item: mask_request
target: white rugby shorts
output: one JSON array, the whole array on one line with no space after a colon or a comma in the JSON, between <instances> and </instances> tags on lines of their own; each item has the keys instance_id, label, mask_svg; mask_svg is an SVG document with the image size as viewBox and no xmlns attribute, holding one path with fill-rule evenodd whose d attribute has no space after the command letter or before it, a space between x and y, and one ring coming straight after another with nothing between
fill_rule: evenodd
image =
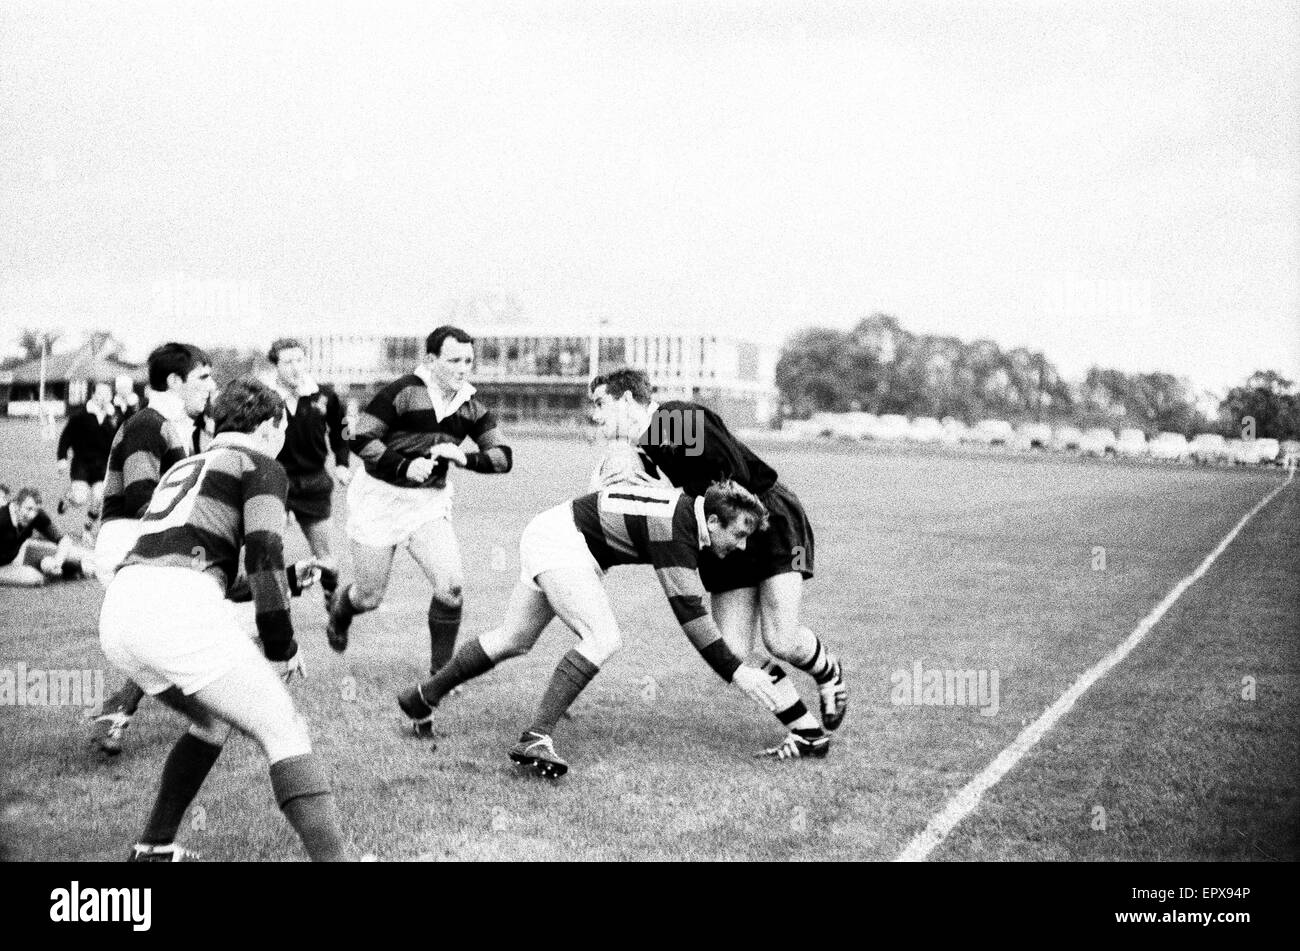
<instances>
[{"instance_id":1,"label":"white rugby shorts","mask_svg":"<svg viewBox=\"0 0 1300 951\"><path fill-rule=\"evenodd\" d=\"M395 547L405 545L413 534L428 523L440 519L450 519L454 491L450 483L443 489L398 487L377 479L359 468L349 485L347 495L348 514L345 527L348 537L361 544L373 547Z\"/></svg>"},{"instance_id":2,"label":"white rugby shorts","mask_svg":"<svg viewBox=\"0 0 1300 951\"><path fill-rule=\"evenodd\" d=\"M138 540L141 522L135 519L122 518L103 522L97 535L94 552L95 575L106 589L113 579L118 568Z\"/></svg>"},{"instance_id":3,"label":"white rugby shorts","mask_svg":"<svg viewBox=\"0 0 1300 951\"><path fill-rule=\"evenodd\" d=\"M100 616L100 642L107 659L151 696L175 685L188 695L199 691L236 668L262 657L254 642L240 628L234 607L213 577L183 566L130 565L118 571L106 594Z\"/></svg>"},{"instance_id":4,"label":"white rugby shorts","mask_svg":"<svg viewBox=\"0 0 1300 951\"><path fill-rule=\"evenodd\" d=\"M522 534L519 547L521 568L520 581L534 590L541 590L534 579L545 571L560 569L574 569L592 571L599 577L604 574L590 551L582 534L575 526L571 502L565 502L543 512L530 521Z\"/></svg>"}]
</instances>

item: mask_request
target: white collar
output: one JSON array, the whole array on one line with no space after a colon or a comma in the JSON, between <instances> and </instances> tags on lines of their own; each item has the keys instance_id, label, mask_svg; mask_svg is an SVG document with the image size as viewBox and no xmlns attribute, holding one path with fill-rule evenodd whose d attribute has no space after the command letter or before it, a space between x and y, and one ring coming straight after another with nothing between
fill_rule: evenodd
<instances>
[{"instance_id":1,"label":"white collar","mask_svg":"<svg viewBox=\"0 0 1300 951\"><path fill-rule=\"evenodd\" d=\"M266 456L264 448L257 444L251 434L226 431L214 436L208 449L213 449L223 446L240 447Z\"/></svg>"},{"instance_id":2,"label":"white collar","mask_svg":"<svg viewBox=\"0 0 1300 951\"><path fill-rule=\"evenodd\" d=\"M704 496L696 496L694 503L694 509L697 522L698 546L701 550L711 546L711 539L708 531L707 520L704 509Z\"/></svg>"},{"instance_id":3,"label":"white collar","mask_svg":"<svg viewBox=\"0 0 1300 951\"><path fill-rule=\"evenodd\" d=\"M419 364L412 373L424 382L429 392L436 418L441 421L451 415L461 406L469 400L476 391L475 387L467 381L463 382L450 401L444 404L440 386L433 380L431 372L425 364Z\"/></svg>"},{"instance_id":4,"label":"white collar","mask_svg":"<svg viewBox=\"0 0 1300 951\"><path fill-rule=\"evenodd\" d=\"M112 413L112 405L105 409L98 408L93 401L88 401L85 407L86 411L95 416L101 423L106 417Z\"/></svg>"},{"instance_id":5,"label":"white collar","mask_svg":"<svg viewBox=\"0 0 1300 951\"><path fill-rule=\"evenodd\" d=\"M187 421L193 422L185 410L182 398L167 391L157 391L149 388L146 392L149 407L154 409L166 419L174 422Z\"/></svg>"}]
</instances>

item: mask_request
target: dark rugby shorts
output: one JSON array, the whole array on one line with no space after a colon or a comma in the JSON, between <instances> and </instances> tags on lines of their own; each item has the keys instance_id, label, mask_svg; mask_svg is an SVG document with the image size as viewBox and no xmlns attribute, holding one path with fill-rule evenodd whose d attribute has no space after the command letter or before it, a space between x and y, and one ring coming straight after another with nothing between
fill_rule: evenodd
<instances>
[{"instance_id":1,"label":"dark rugby shorts","mask_svg":"<svg viewBox=\"0 0 1300 951\"><path fill-rule=\"evenodd\" d=\"M316 472L289 475L288 480L289 484L286 507L299 521L316 522L330 518L332 511L332 500L335 486L333 478L324 470Z\"/></svg>"},{"instance_id":2,"label":"dark rugby shorts","mask_svg":"<svg viewBox=\"0 0 1300 951\"><path fill-rule=\"evenodd\" d=\"M717 558L707 549L701 554L700 573L705 589L711 593L758 586L769 577L798 570L806 581L814 576L814 536L812 527L797 496L779 481L771 489L759 497L769 512L769 527L748 537L745 550L733 552L725 558Z\"/></svg>"}]
</instances>

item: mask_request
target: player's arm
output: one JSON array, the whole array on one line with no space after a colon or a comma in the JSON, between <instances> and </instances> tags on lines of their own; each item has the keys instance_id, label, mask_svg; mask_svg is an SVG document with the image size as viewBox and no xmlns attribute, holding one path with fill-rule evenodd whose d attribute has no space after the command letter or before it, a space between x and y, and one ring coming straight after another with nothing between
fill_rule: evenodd
<instances>
[{"instance_id":1,"label":"player's arm","mask_svg":"<svg viewBox=\"0 0 1300 951\"><path fill-rule=\"evenodd\" d=\"M60 544L66 541L64 533L55 525L46 512L42 509L37 514L32 523L33 532L40 534L49 541L56 544Z\"/></svg>"},{"instance_id":2,"label":"player's arm","mask_svg":"<svg viewBox=\"0 0 1300 951\"><path fill-rule=\"evenodd\" d=\"M485 410L478 420L471 426L469 436L475 443L477 451L467 453L464 468L481 473L505 473L511 471L513 459L511 447L506 444L496 421L495 415L489 410Z\"/></svg>"},{"instance_id":3,"label":"player's arm","mask_svg":"<svg viewBox=\"0 0 1300 951\"><path fill-rule=\"evenodd\" d=\"M344 434L344 416L340 399L335 391L331 389L327 390L326 417L329 444L337 466L346 469L350 464L350 451L348 441Z\"/></svg>"},{"instance_id":4,"label":"player's arm","mask_svg":"<svg viewBox=\"0 0 1300 951\"><path fill-rule=\"evenodd\" d=\"M183 445L171 443L162 429L151 430L135 427L127 435L131 442L122 446L125 456L123 463L123 493L125 510L132 518L141 518L147 510L161 475L187 456Z\"/></svg>"},{"instance_id":5,"label":"player's arm","mask_svg":"<svg viewBox=\"0 0 1300 951\"><path fill-rule=\"evenodd\" d=\"M68 458L73 447L79 416L74 414L65 424L61 432L57 447L57 460L61 462Z\"/></svg>"},{"instance_id":6,"label":"player's arm","mask_svg":"<svg viewBox=\"0 0 1300 951\"><path fill-rule=\"evenodd\" d=\"M388 447L384 440L399 415L399 409L396 403L397 397L402 389L402 381L398 380L380 390L359 414L353 428L351 448L377 475L393 480L405 479L410 460Z\"/></svg>"},{"instance_id":7,"label":"player's arm","mask_svg":"<svg viewBox=\"0 0 1300 951\"><path fill-rule=\"evenodd\" d=\"M286 566L285 575L291 596L298 597L307 588L314 584L320 571L314 558ZM245 572L242 570L227 590L226 599L239 603L245 603L253 600L252 588Z\"/></svg>"},{"instance_id":8,"label":"player's arm","mask_svg":"<svg viewBox=\"0 0 1300 951\"><path fill-rule=\"evenodd\" d=\"M256 626L267 658L274 661L288 660L296 654L297 648L289 610L289 586L285 570L282 533L286 522L285 500L287 493L287 478L279 465L267 462L246 470L242 476L244 529L245 571L255 607Z\"/></svg>"}]
</instances>

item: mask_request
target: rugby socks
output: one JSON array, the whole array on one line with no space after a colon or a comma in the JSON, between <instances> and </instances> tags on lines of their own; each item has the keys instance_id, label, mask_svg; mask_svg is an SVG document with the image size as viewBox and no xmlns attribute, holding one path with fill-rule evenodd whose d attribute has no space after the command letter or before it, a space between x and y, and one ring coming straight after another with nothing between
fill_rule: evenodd
<instances>
[{"instance_id":1,"label":"rugby socks","mask_svg":"<svg viewBox=\"0 0 1300 951\"><path fill-rule=\"evenodd\" d=\"M551 678L529 732L550 735L561 717L600 669L575 649L571 649L562 658Z\"/></svg>"},{"instance_id":2,"label":"rugby socks","mask_svg":"<svg viewBox=\"0 0 1300 951\"><path fill-rule=\"evenodd\" d=\"M430 709L424 716L428 716L445 695L457 686L487 672L495 666L495 661L488 656L476 637L459 648L448 662L428 680L418 687L419 696Z\"/></svg>"},{"instance_id":3,"label":"rugby socks","mask_svg":"<svg viewBox=\"0 0 1300 951\"><path fill-rule=\"evenodd\" d=\"M778 707L774 714L782 724L806 739L819 737L825 732L800 698L797 690L783 669L773 661L767 661L761 667L771 678L778 696Z\"/></svg>"},{"instance_id":4,"label":"rugby socks","mask_svg":"<svg viewBox=\"0 0 1300 951\"><path fill-rule=\"evenodd\" d=\"M826 649L821 641L807 627L800 629L807 637L812 639L814 646L814 651L806 662L789 661L795 666L812 676L819 684L829 682L835 675L835 658Z\"/></svg>"},{"instance_id":5,"label":"rugby socks","mask_svg":"<svg viewBox=\"0 0 1300 951\"><path fill-rule=\"evenodd\" d=\"M343 861L345 857L344 844L336 804L327 778L315 754L307 753L277 761L270 765L271 784L279 807L300 837L309 856L314 861Z\"/></svg>"},{"instance_id":6,"label":"rugby socks","mask_svg":"<svg viewBox=\"0 0 1300 951\"><path fill-rule=\"evenodd\" d=\"M187 732L177 742L165 762L158 794L143 835L139 841L143 845L167 845L174 841L185 812L194 799L222 750L222 746L209 743Z\"/></svg>"},{"instance_id":7,"label":"rugby socks","mask_svg":"<svg viewBox=\"0 0 1300 951\"><path fill-rule=\"evenodd\" d=\"M144 691L130 679L111 697L103 705L103 713L119 712L131 716L135 714L144 695Z\"/></svg>"},{"instance_id":8,"label":"rugby socks","mask_svg":"<svg viewBox=\"0 0 1300 951\"><path fill-rule=\"evenodd\" d=\"M430 672L435 673L442 669L452 658L462 617L462 607L459 603L454 606L447 606L436 597L432 597L428 612L428 624L430 636L431 652Z\"/></svg>"}]
</instances>

